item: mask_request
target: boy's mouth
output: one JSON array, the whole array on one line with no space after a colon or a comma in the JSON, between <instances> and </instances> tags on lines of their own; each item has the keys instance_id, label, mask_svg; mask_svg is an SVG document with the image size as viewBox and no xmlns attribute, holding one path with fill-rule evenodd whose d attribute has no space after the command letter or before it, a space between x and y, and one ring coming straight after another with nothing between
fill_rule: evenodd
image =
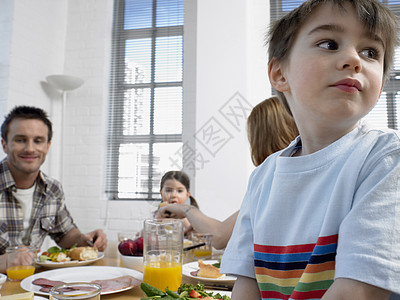
<instances>
[{"instance_id":1,"label":"boy's mouth","mask_svg":"<svg viewBox=\"0 0 400 300\"><path fill-rule=\"evenodd\" d=\"M347 79L341 80L337 82L330 86L338 88L342 90L350 93L354 93L358 92L362 90L361 84L359 81L354 79L349 78Z\"/></svg>"}]
</instances>

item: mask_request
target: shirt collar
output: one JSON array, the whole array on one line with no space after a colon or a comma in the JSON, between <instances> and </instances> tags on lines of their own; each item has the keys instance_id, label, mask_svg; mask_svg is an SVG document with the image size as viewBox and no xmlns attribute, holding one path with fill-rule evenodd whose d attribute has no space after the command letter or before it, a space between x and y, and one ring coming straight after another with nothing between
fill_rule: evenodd
<instances>
[{"instance_id":1,"label":"shirt collar","mask_svg":"<svg viewBox=\"0 0 400 300\"><path fill-rule=\"evenodd\" d=\"M5 190L12 188L12 189L16 189L15 181L10 170L8 166L7 159L8 158L4 158L0 163L0 192L2 192ZM36 183L41 186L46 190L48 184L44 175L40 170L37 178Z\"/></svg>"}]
</instances>

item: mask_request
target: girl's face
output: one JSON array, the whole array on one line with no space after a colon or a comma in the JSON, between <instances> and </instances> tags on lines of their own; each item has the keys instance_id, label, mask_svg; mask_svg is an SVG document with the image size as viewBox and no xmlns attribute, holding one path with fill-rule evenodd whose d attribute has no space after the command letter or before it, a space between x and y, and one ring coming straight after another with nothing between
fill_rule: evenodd
<instances>
[{"instance_id":1,"label":"girl's face","mask_svg":"<svg viewBox=\"0 0 400 300\"><path fill-rule=\"evenodd\" d=\"M170 179L166 180L163 187L161 191L160 190L162 201L164 202L173 203L184 204L186 200L190 195L190 193L182 183L174 179Z\"/></svg>"}]
</instances>

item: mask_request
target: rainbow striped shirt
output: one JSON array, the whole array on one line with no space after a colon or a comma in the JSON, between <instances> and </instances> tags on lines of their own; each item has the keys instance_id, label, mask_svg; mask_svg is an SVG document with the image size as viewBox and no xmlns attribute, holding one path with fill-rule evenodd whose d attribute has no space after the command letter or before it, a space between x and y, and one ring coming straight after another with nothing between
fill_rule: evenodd
<instances>
[{"instance_id":1,"label":"rainbow striped shirt","mask_svg":"<svg viewBox=\"0 0 400 300\"><path fill-rule=\"evenodd\" d=\"M333 282L335 273L335 260L338 238L338 234L319 238L315 244L309 244L282 246L254 245L254 261L256 277L261 294L263 299L320 299Z\"/></svg>"}]
</instances>

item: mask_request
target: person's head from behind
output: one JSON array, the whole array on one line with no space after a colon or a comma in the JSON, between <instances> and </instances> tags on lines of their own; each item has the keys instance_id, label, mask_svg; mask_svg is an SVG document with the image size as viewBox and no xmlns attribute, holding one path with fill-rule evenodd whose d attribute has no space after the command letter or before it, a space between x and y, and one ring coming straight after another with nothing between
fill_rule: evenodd
<instances>
[{"instance_id":1,"label":"person's head from behind","mask_svg":"<svg viewBox=\"0 0 400 300\"><path fill-rule=\"evenodd\" d=\"M254 106L247 120L247 132L251 150L251 156L253 164L257 166L263 162L268 156L275 152L283 149L289 145L292 140L299 134L293 118L280 103L278 97L271 97Z\"/></svg>"},{"instance_id":2,"label":"person's head from behind","mask_svg":"<svg viewBox=\"0 0 400 300\"><path fill-rule=\"evenodd\" d=\"M160 192L163 203L164 202L181 204L185 204L187 199L190 199L190 204L197 206L196 200L191 196L190 191L190 180L188 176L185 172L181 171L167 171L163 176L160 183Z\"/></svg>"},{"instance_id":3,"label":"person's head from behind","mask_svg":"<svg viewBox=\"0 0 400 300\"><path fill-rule=\"evenodd\" d=\"M365 116L374 106L380 95L384 81L391 67L394 54L394 49L398 42L397 33L397 19L391 11L375 0L309 0L273 24L269 32L267 41L269 54L269 75L272 86L277 90L280 99L285 107L293 114L296 109L295 104L290 101L294 98L303 101L310 101L308 107L302 109L312 111L317 106L331 105L330 110L325 112L331 122L336 122L335 117L347 118L352 122ZM350 107L348 100L357 96L363 99L361 105ZM354 111L350 117L346 115L346 107ZM312 97L317 97L322 101L318 105L313 101ZM329 97L344 100L333 103ZM317 118L321 116L311 116Z\"/></svg>"},{"instance_id":4,"label":"person's head from behind","mask_svg":"<svg viewBox=\"0 0 400 300\"><path fill-rule=\"evenodd\" d=\"M8 113L1 127L2 141L3 150L7 155L7 160L11 171L20 172L24 174L37 173L40 167L44 162L50 146L52 137L52 124L47 115L42 109L28 106L17 106Z\"/></svg>"}]
</instances>

